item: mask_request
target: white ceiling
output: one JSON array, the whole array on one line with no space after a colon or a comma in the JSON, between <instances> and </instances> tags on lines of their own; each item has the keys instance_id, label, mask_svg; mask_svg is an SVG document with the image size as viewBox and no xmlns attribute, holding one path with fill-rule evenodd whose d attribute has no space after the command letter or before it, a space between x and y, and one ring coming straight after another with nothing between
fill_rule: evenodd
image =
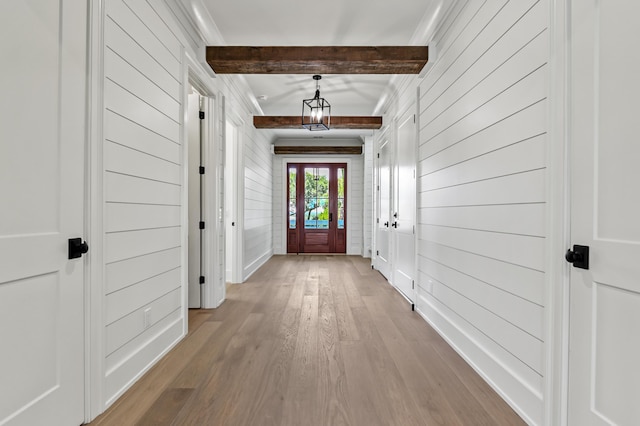
<instances>
[{"instance_id":1,"label":"white ceiling","mask_svg":"<svg viewBox=\"0 0 640 426\"><path fill-rule=\"evenodd\" d=\"M406 45L426 44L438 21L452 0L328 0L317 2L293 0L201 0L216 26L210 33L218 33L223 45L269 46L310 45L318 46L327 45L347 46ZM332 105L332 115L372 115L391 80L390 75L323 75L320 82L321 94ZM302 99L314 97L315 83L310 75L244 75L265 115L297 115L301 113ZM305 136L344 137L371 134L371 131L349 131L309 132L305 130L277 130L277 137L301 137Z\"/></svg>"}]
</instances>

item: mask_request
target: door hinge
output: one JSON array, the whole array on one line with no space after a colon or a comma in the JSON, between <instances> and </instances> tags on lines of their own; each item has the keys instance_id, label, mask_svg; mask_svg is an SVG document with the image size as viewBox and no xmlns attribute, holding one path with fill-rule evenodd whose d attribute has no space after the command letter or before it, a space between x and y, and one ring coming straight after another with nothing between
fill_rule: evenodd
<instances>
[{"instance_id":1,"label":"door hinge","mask_svg":"<svg viewBox=\"0 0 640 426\"><path fill-rule=\"evenodd\" d=\"M199 117L200 119L204 119L205 117L205 112L203 111L199 111Z\"/></svg>"},{"instance_id":2,"label":"door hinge","mask_svg":"<svg viewBox=\"0 0 640 426\"><path fill-rule=\"evenodd\" d=\"M379 251L377 249L376 253L377 257L379 255Z\"/></svg>"},{"instance_id":3,"label":"door hinge","mask_svg":"<svg viewBox=\"0 0 640 426\"><path fill-rule=\"evenodd\" d=\"M416 123L416 116L414 113L413 118L413 122Z\"/></svg>"},{"instance_id":4,"label":"door hinge","mask_svg":"<svg viewBox=\"0 0 640 426\"><path fill-rule=\"evenodd\" d=\"M415 304L412 304L411 306L411 310L414 311L415 311Z\"/></svg>"},{"instance_id":5,"label":"door hinge","mask_svg":"<svg viewBox=\"0 0 640 426\"><path fill-rule=\"evenodd\" d=\"M199 224L199 229L201 230L205 229L205 223L204 221L200 221Z\"/></svg>"},{"instance_id":6,"label":"door hinge","mask_svg":"<svg viewBox=\"0 0 640 426\"><path fill-rule=\"evenodd\" d=\"M203 166L199 166L199 174L204 175L205 173L205 167Z\"/></svg>"},{"instance_id":7,"label":"door hinge","mask_svg":"<svg viewBox=\"0 0 640 426\"><path fill-rule=\"evenodd\" d=\"M415 282L416 281L412 280L412 289L415 289Z\"/></svg>"},{"instance_id":8,"label":"door hinge","mask_svg":"<svg viewBox=\"0 0 640 426\"><path fill-rule=\"evenodd\" d=\"M205 278L204 276L200 276L199 278L199 282L200 284L204 284L205 282Z\"/></svg>"},{"instance_id":9,"label":"door hinge","mask_svg":"<svg viewBox=\"0 0 640 426\"><path fill-rule=\"evenodd\" d=\"M377 186L377 190L379 191L380 190L380 186L378 184Z\"/></svg>"},{"instance_id":10,"label":"door hinge","mask_svg":"<svg viewBox=\"0 0 640 426\"><path fill-rule=\"evenodd\" d=\"M415 225L413 225L412 228L412 232L415 236Z\"/></svg>"},{"instance_id":11,"label":"door hinge","mask_svg":"<svg viewBox=\"0 0 640 426\"><path fill-rule=\"evenodd\" d=\"M380 158L380 153L378 153L377 156L377 158Z\"/></svg>"},{"instance_id":12,"label":"door hinge","mask_svg":"<svg viewBox=\"0 0 640 426\"><path fill-rule=\"evenodd\" d=\"M379 218L376 218L376 223L379 224Z\"/></svg>"}]
</instances>

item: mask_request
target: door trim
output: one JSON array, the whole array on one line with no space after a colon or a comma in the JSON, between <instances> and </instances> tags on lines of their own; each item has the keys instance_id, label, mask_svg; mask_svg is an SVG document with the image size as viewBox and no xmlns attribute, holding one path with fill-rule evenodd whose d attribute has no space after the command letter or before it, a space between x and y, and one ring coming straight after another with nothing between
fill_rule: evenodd
<instances>
[{"instance_id":1,"label":"door trim","mask_svg":"<svg viewBox=\"0 0 640 426\"><path fill-rule=\"evenodd\" d=\"M549 51L549 69L548 118L549 128L547 144L547 198L546 219L548 225L546 246L545 311L544 315L545 367L545 376L543 384L544 406L544 424L568 425L568 362L569 340L569 283L570 265L564 261L563 254L570 242L570 185L569 173L570 145L570 87L569 80L571 68L569 39L569 0L555 0L551 2L548 15L550 32Z\"/></svg>"},{"instance_id":2,"label":"door trim","mask_svg":"<svg viewBox=\"0 0 640 426\"><path fill-rule=\"evenodd\" d=\"M277 190L280 195L280 211L281 217L280 242L281 240L280 254L287 254L287 247L286 243L287 233L287 228L281 224L285 224L288 216L287 195L287 185L284 185L284 180L287 175L287 163L345 163L347 168L346 195L348 201L346 204L346 218L354 218L351 205L353 204L352 191L352 159L348 157L337 157L285 157L279 158L282 179L282 183ZM351 233L352 228L348 228L346 234L346 255L362 255L362 253L356 253L351 250L351 244L352 240Z\"/></svg>"},{"instance_id":3,"label":"door trim","mask_svg":"<svg viewBox=\"0 0 640 426\"><path fill-rule=\"evenodd\" d=\"M202 214L202 219L207 225L202 232L202 269L205 280L201 293L201 309L217 308L225 299L226 295L226 288L225 283L217 283L215 269L218 242L216 236L220 231L216 213L219 201L216 197L219 180L217 179L218 167L215 157L216 149L221 141L218 130L218 111L216 107L217 98L212 88L204 80L198 71L198 63L185 51L185 72L186 80L182 86L186 88L192 85L200 92L201 110L205 112L205 117L201 122L201 132L202 154L200 160L206 171L202 180L202 198L201 202ZM187 248L188 228L188 219L183 224L183 245ZM184 290L185 318L188 318L188 284ZM182 213L184 219L188 218L188 199L184 197ZM188 146L185 142L183 150L184 159L183 164L187 165L188 153ZM183 282L188 283L188 267L183 272ZM188 169L183 166L184 182L188 182ZM188 129L185 125L183 139L188 140ZM188 94L185 88L184 93L184 101L186 106ZM188 257L186 252L183 263L188 266ZM188 324L185 320L185 335L188 330ZM184 113L184 122L186 122L186 107ZM185 190L184 195L189 191Z\"/></svg>"},{"instance_id":4,"label":"door trim","mask_svg":"<svg viewBox=\"0 0 640 426\"><path fill-rule=\"evenodd\" d=\"M87 106L88 112L86 165L85 172L88 179L86 198L85 234L91 248L90 256L85 256L85 378L85 422L89 422L105 410L103 388L105 367L104 362L104 311L103 306L104 296L104 188L103 171L104 161L102 148L104 115L104 90L103 86L104 76L104 27L105 5L103 1L89 2L88 25L89 50L88 55L88 93Z\"/></svg>"},{"instance_id":5,"label":"door trim","mask_svg":"<svg viewBox=\"0 0 640 426\"><path fill-rule=\"evenodd\" d=\"M287 163L286 174L284 180L287 206L290 206L291 196L289 189L290 171L296 169L296 223L295 232L296 238L295 251L291 251L289 242L291 234L290 218L287 213L283 224L286 229L286 254L313 254L317 253L330 254L346 254L346 236L350 229L349 223L350 219L347 213L350 201L347 196L349 188L348 182L349 172L346 163L296 162L298 163ZM306 219L299 209L305 204L306 180L306 172L310 169L326 169L328 173L328 195L329 224L327 229L306 228ZM338 202L339 198L338 187L338 170L344 170L344 183L345 187L344 196L344 223L343 228L339 228L339 219ZM327 235L327 244L316 244L317 247L326 247L329 251L306 251L307 232L310 235L316 234ZM338 246L339 235L343 237L343 245ZM332 225L331 218L335 213L335 221Z\"/></svg>"}]
</instances>

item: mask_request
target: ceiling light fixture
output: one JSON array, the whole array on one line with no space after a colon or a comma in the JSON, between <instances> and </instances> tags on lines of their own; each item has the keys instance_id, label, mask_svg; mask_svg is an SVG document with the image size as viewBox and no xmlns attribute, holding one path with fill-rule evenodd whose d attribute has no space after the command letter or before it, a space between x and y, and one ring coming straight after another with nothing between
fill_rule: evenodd
<instances>
[{"instance_id":1,"label":"ceiling light fixture","mask_svg":"<svg viewBox=\"0 0 640 426\"><path fill-rule=\"evenodd\" d=\"M319 81L322 77L319 75L314 75L313 78L316 82L316 90L314 98L303 100L302 107L302 126L312 131L326 130L330 130L330 114L331 106L325 99L320 97L320 88Z\"/></svg>"}]
</instances>

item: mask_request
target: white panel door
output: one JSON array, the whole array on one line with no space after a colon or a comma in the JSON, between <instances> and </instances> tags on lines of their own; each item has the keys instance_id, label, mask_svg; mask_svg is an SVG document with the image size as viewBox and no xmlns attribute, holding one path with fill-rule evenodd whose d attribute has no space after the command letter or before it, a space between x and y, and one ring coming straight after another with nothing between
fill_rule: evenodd
<instances>
[{"instance_id":1,"label":"white panel door","mask_svg":"<svg viewBox=\"0 0 640 426\"><path fill-rule=\"evenodd\" d=\"M199 170L201 163L201 134L199 113L200 109L200 96L196 93L188 95L187 127L188 131L188 203L189 218L188 247L188 266L188 304L189 308L201 308L201 286L198 278L202 275L202 231L199 227L199 223L202 219L201 177Z\"/></svg>"},{"instance_id":2,"label":"white panel door","mask_svg":"<svg viewBox=\"0 0 640 426\"><path fill-rule=\"evenodd\" d=\"M396 162L394 168L394 196L391 234L394 240L393 281L394 286L410 300L414 301L413 288L413 282L415 274L415 246L414 235L416 186L415 179L415 138L416 134L414 114L409 114L403 118L398 127L396 142Z\"/></svg>"},{"instance_id":3,"label":"white panel door","mask_svg":"<svg viewBox=\"0 0 640 426\"><path fill-rule=\"evenodd\" d=\"M640 3L632 1L592 1L577 0L571 2L571 84L570 109L572 117L571 128L571 243L590 247L590 264L588 270L571 267L570 284L569 421L571 425L598 425L603 424L640 425L640 333L640 192L637 187L640 177L640 121L637 116L640 96L640 53L637 48L640 32L637 19L640 14Z\"/></svg>"},{"instance_id":4,"label":"white panel door","mask_svg":"<svg viewBox=\"0 0 640 426\"><path fill-rule=\"evenodd\" d=\"M390 279L391 266L390 255L391 250L390 245L390 233L391 219L390 214L392 198L392 170L391 166L392 148L392 144L385 138L381 143L379 148L378 159L378 215L376 230L376 269L380 271L387 279Z\"/></svg>"},{"instance_id":5,"label":"white panel door","mask_svg":"<svg viewBox=\"0 0 640 426\"><path fill-rule=\"evenodd\" d=\"M78 425L84 421L84 258L68 260L68 239L82 236L84 224L84 179L86 123L86 89L87 1L63 1L31 0L0 2L0 55L2 62L0 131L0 425Z\"/></svg>"}]
</instances>

